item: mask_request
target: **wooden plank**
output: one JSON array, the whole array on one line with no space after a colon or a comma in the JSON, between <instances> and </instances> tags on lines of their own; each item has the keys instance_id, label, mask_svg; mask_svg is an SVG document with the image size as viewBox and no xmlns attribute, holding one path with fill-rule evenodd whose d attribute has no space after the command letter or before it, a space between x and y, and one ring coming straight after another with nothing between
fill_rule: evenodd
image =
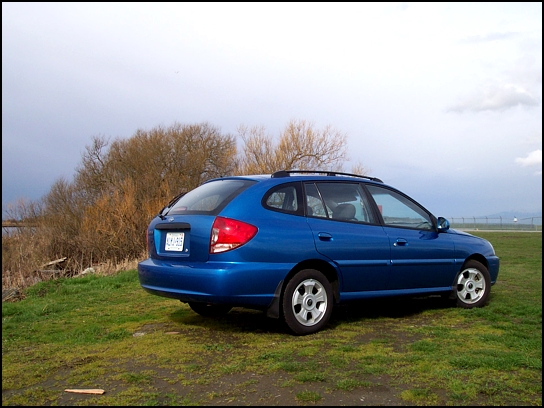
<instances>
[{"instance_id":1,"label":"wooden plank","mask_svg":"<svg viewBox=\"0 0 544 408\"><path fill-rule=\"evenodd\" d=\"M102 389L66 389L63 391L72 393L89 394L104 394L105 391Z\"/></svg>"}]
</instances>

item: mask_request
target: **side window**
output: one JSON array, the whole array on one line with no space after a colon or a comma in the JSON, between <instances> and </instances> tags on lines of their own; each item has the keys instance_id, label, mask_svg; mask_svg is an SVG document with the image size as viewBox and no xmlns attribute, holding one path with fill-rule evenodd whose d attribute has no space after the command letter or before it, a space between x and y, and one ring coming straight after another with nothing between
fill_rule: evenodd
<instances>
[{"instance_id":1,"label":"side window","mask_svg":"<svg viewBox=\"0 0 544 408\"><path fill-rule=\"evenodd\" d=\"M375 222L371 216L370 207L364 193L358 183L322 182L324 183L306 184L306 195L308 204L314 211L314 216L323 216L334 220L345 221L364 222L366 223ZM319 195L319 200L313 198L316 190ZM314 200L316 205L311 205Z\"/></svg>"},{"instance_id":2,"label":"side window","mask_svg":"<svg viewBox=\"0 0 544 408\"><path fill-rule=\"evenodd\" d=\"M302 214L300 192L299 194L300 187L294 183L277 186L267 192L263 199L263 204L266 208L277 211L298 214Z\"/></svg>"},{"instance_id":3,"label":"side window","mask_svg":"<svg viewBox=\"0 0 544 408\"><path fill-rule=\"evenodd\" d=\"M369 191L377 205L385 224L389 226L429 230L433 229L433 224L430 216L425 210L412 201L400 194L388 189L377 186L367 185Z\"/></svg>"}]
</instances>

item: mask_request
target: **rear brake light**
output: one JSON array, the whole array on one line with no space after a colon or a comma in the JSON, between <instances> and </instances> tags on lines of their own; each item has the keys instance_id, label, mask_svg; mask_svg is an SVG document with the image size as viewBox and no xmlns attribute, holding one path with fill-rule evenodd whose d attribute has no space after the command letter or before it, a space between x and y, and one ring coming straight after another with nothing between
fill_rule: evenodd
<instances>
[{"instance_id":1,"label":"rear brake light","mask_svg":"<svg viewBox=\"0 0 544 408\"><path fill-rule=\"evenodd\" d=\"M231 250L243 245L252 239L258 231L257 227L237 220L220 217L216 217L212 227L209 253L213 254Z\"/></svg>"}]
</instances>

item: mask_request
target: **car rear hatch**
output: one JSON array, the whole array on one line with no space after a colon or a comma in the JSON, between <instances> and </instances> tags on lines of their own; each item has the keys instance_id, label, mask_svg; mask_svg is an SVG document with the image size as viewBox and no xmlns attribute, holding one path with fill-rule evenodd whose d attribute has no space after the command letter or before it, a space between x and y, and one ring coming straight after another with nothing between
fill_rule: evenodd
<instances>
[{"instance_id":1,"label":"car rear hatch","mask_svg":"<svg viewBox=\"0 0 544 408\"><path fill-rule=\"evenodd\" d=\"M171 216L159 221L152 223L148 232L149 236L149 243L153 258L183 262L207 262L209 255L209 247L211 231L215 216L211 215L187 215L185 216Z\"/></svg>"},{"instance_id":2,"label":"car rear hatch","mask_svg":"<svg viewBox=\"0 0 544 408\"><path fill-rule=\"evenodd\" d=\"M209 257L210 242L213 223L220 212L238 195L257 181L253 179L239 178L221 178L207 182L170 203L150 224L148 231L148 242L150 254L152 258L177 262L206 262Z\"/></svg>"}]
</instances>

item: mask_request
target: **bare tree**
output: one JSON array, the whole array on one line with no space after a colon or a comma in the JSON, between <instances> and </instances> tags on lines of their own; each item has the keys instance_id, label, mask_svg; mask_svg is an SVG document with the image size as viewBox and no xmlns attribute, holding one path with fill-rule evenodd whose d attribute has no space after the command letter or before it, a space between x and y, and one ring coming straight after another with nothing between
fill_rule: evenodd
<instances>
[{"instance_id":1,"label":"bare tree","mask_svg":"<svg viewBox=\"0 0 544 408\"><path fill-rule=\"evenodd\" d=\"M262 126L256 126L249 128L242 124L238 129L239 135L244 143L242 155L239 158L237 170L237 174L263 174L270 173L281 168L281 163L277 162L276 148L274 145L272 136L266 134L266 129Z\"/></svg>"},{"instance_id":2,"label":"bare tree","mask_svg":"<svg viewBox=\"0 0 544 408\"><path fill-rule=\"evenodd\" d=\"M357 161L351 168L351 173L361 175L370 175L372 171L371 170L369 167L364 166L361 162L362 161Z\"/></svg>"},{"instance_id":3,"label":"bare tree","mask_svg":"<svg viewBox=\"0 0 544 408\"><path fill-rule=\"evenodd\" d=\"M82 156L81 164L76 169L75 184L80 185L87 193L88 204L92 204L92 200L99 197L103 189L107 184L113 181L106 178L107 176L105 169L107 158L107 148L109 144L109 139L104 136L92 136L92 142L90 146L86 146L85 151Z\"/></svg>"},{"instance_id":4,"label":"bare tree","mask_svg":"<svg viewBox=\"0 0 544 408\"><path fill-rule=\"evenodd\" d=\"M238 132L244 143L243 150L238 163L237 174L269 173L284 169L311 170L333 170L342 171L347 155L346 135L329 125L321 129L317 129L313 123L302 120L291 120L280 134L278 143L274 145L274 138L266 134L264 128L258 126L249 128L243 125L238 128Z\"/></svg>"}]
</instances>

